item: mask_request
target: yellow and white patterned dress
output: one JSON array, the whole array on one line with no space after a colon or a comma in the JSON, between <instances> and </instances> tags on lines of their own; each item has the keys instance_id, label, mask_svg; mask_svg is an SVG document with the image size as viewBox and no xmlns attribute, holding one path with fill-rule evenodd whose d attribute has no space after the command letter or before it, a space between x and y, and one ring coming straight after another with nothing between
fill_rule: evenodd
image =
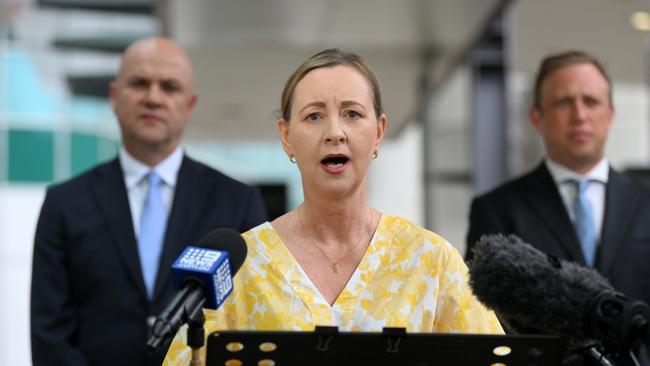
<instances>
[{"instance_id":1,"label":"yellow and white patterned dress","mask_svg":"<svg viewBox=\"0 0 650 366\"><path fill-rule=\"evenodd\" d=\"M480 304L467 284L467 268L457 250L443 238L404 219L384 214L367 250L358 267L333 305L329 305L296 261L270 223L266 222L243 234L248 247L247 259L233 280L234 291L219 310L204 310L206 318L206 334L219 330L278 330L311 331L318 325L338 326L340 331L382 331L382 327L404 327L409 332L470 333L503 334L502 329L495 315ZM163 365L172 366L188 365L191 350L185 345L185 329L181 328L173 341Z\"/></svg>"}]
</instances>

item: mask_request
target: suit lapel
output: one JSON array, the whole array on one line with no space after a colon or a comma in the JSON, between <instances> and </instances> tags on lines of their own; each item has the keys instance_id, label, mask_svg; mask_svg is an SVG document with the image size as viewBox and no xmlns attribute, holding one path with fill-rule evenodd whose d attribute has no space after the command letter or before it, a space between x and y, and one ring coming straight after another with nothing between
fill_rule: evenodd
<instances>
[{"instance_id":1,"label":"suit lapel","mask_svg":"<svg viewBox=\"0 0 650 366\"><path fill-rule=\"evenodd\" d=\"M104 166L103 169L98 170L93 187L97 202L106 219L109 229L113 236L113 240L130 277L138 289L143 301L147 302L147 298L139 257L127 193L121 167L117 158Z\"/></svg>"},{"instance_id":2,"label":"suit lapel","mask_svg":"<svg viewBox=\"0 0 650 366\"><path fill-rule=\"evenodd\" d=\"M171 265L186 246L196 243L187 242L197 235L203 235L203 233L196 233L196 225L208 200L207 196L209 189L210 182L205 179L201 179L201 170L199 165L185 156L178 173L178 177L173 199L172 210L167 225L165 240L156 281L154 297L154 302L171 279Z\"/></svg>"},{"instance_id":3,"label":"suit lapel","mask_svg":"<svg viewBox=\"0 0 650 366\"><path fill-rule=\"evenodd\" d=\"M598 250L597 265L603 274L608 274L616 256L619 251L624 250L625 244L625 237L628 227L634 216L639 200L637 199L639 194L638 190L628 188L628 182L624 176L610 169L608 182L606 190L605 209L601 239Z\"/></svg>"},{"instance_id":4,"label":"suit lapel","mask_svg":"<svg viewBox=\"0 0 650 366\"><path fill-rule=\"evenodd\" d=\"M585 264L585 260L581 250L579 242L571 221L555 183L552 178L543 161L538 168L532 172L526 182L529 189L526 192L526 196L530 204L532 209L538 216L540 220L544 222L549 230L556 236L558 243L566 254L568 258L581 264Z\"/></svg>"}]
</instances>

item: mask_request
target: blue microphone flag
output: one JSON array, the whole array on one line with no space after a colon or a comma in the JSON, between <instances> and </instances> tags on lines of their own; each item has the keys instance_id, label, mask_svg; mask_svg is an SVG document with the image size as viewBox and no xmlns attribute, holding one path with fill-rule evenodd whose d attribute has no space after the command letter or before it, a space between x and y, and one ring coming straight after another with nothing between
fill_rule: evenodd
<instances>
[{"instance_id":1,"label":"blue microphone flag","mask_svg":"<svg viewBox=\"0 0 650 366\"><path fill-rule=\"evenodd\" d=\"M199 281L205 290L206 303L204 304L204 308L217 309L232 291L233 285L228 252L201 247L189 246L183 252L177 259L172 266L172 272L174 287L177 289L181 289L186 281L191 280Z\"/></svg>"}]
</instances>

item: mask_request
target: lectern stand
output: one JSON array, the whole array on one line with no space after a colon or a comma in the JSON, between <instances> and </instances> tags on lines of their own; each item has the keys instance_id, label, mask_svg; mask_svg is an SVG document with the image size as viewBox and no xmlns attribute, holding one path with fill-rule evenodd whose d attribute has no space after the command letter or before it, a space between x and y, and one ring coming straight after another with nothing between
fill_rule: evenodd
<instances>
[{"instance_id":1,"label":"lectern stand","mask_svg":"<svg viewBox=\"0 0 650 366\"><path fill-rule=\"evenodd\" d=\"M560 337L519 335L512 336L453 334L436 334L406 333L403 328L386 328L380 333L358 332L339 332L336 327L317 327L314 332L221 331L210 334L207 343L207 366L241 365L245 366L342 365L397 365L401 366L452 365L472 366L477 365L507 365L556 366L561 364L564 342Z\"/></svg>"}]
</instances>

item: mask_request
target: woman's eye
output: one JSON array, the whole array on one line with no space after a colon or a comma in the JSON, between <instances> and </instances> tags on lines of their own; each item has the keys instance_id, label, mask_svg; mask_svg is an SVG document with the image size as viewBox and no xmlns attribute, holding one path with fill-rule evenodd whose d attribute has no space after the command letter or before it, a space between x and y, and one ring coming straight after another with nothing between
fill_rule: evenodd
<instances>
[{"instance_id":1,"label":"woman's eye","mask_svg":"<svg viewBox=\"0 0 650 366\"><path fill-rule=\"evenodd\" d=\"M361 117L361 115L355 111L347 111L345 114L346 117L350 119L357 119Z\"/></svg>"},{"instance_id":2,"label":"woman's eye","mask_svg":"<svg viewBox=\"0 0 650 366\"><path fill-rule=\"evenodd\" d=\"M320 119L320 115L317 113L312 113L308 115L306 119L312 121L316 121Z\"/></svg>"}]
</instances>

